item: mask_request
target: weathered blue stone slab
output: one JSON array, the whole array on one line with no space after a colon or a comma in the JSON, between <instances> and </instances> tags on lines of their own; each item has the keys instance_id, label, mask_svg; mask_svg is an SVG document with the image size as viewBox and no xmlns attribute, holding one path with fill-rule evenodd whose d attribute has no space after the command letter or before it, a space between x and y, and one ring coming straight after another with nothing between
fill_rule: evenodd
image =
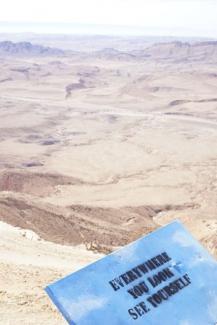
<instances>
[{"instance_id":1,"label":"weathered blue stone slab","mask_svg":"<svg viewBox=\"0 0 217 325\"><path fill-rule=\"evenodd\" d=\"M140 239L125 247L51 285L46 288L47 293L62 313L69 324L84 325L125 325L129 324L142 325L215 325L217 321L217 263L197 241L193 239L180 222L174 222Z\"/></svg>"}]
</instances>

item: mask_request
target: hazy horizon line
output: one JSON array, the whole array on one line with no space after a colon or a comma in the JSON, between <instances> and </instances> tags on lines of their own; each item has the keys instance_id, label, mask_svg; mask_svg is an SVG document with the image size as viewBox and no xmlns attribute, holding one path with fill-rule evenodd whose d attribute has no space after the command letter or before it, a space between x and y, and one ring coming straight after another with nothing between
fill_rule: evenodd
<instances>
[{"instance_id":1,"label":"hazy horizon line","mask_svg":"<svg viewBox=\"0 0 217 325\"><path fill-rule=\"evenodd\" d=\"M200 33L193 30L189 31L188 29L181 28L177 28L172 30L158 27L130 26L122 25L117 25L81 23L59 22L18 22L0 21L0 34L21 34L25 33L32 34L44 34L53 35L57 34L62 35L69 35L108 36L137 37L151 37L186 38L198 38L213 39L217 39L217 35L211 35L204 33Z\"/></svg>"}]
</instances>

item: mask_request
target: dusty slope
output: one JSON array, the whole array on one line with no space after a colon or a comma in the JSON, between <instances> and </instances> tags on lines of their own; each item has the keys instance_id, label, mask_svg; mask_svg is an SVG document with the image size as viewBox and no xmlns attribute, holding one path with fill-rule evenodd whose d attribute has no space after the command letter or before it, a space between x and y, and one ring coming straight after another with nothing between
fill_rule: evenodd
<instances>
[{"instance_id":1,"label":"dusty slope","mask_svg":"<svg viewBox=\"0 0 217 325\"><path fill-rule=\"evenodd\" d=\"M63 208L57 207L51 204L42 203L36 198L29 196L25 198L21 196L20 198L10 192L0 195L0 202L1 220L9 223L12 225L32 230L38 234L41 238L58 243L72 245L85 244L88 248L91 247L98 251L109 252L115 248L126 244L144 234L156 229L156 224L152 218L162 211L181 210L187 208L184 206L146 206L115 208L111 208L77 205L73 205Z\"/></svg>"},{"instance_id":2,"label":"dusty slope","mask_svg":"<svg viewBox=\"0 0 217 325\"><path fill-rule=\"evenodd\" d=\"M33 233L15 228L1 222L0 225L0 254L1 258L0 265L0 316L1 324L7 325L18 324L28 325L33 324L48 324L53 325L58 324L65 324L65 322L50 302L43 289L47 284L64 276L101 257L102 256L87 251L84 247L80 246L76 247L66 247L39 240Z\"/></svg>"}]
</instances>

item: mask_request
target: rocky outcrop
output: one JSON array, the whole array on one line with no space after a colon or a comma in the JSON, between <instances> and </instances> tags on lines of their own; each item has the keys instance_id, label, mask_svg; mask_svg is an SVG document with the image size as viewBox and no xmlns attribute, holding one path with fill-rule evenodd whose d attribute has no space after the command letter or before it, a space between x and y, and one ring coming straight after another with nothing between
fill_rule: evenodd
<instances>
[{"instance_id":1,"label":"rocky outcrop","mask_svg":"<svg viewBox=\"0 0 217 325\"><path fill-rule=\"evenodd\" d=\"M0 42L0 55L6 54L9 55L25 55L44 56L48 55L50 56L63 55L64 53L65 52L60 49L47 47L45 47L41 45L33 44L29 42L20 42L16 43L9 41L2 41L4 42Z\"/></svg>"}]
</instances>

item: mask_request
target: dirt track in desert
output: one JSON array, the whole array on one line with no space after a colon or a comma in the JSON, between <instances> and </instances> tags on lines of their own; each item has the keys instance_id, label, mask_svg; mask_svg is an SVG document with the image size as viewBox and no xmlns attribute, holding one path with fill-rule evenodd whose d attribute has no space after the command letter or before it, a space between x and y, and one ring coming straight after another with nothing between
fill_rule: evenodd
<instances>
[{"instance_id":1,"label":"dirt track in desert","mask_svg":"<svg viewBox=\"0 0 217 325\"><path fill-rule=\"evenodd\" d=\"M42 289L46 284L99 257L99 253L106 253L139 237L174 219L180 219L197 238L216 256L217 252L217 199L217 176L216 172L217 158L217 96L216 55L217 43L188 48L188 60L184 57L185 46L179 44L149 45L146 56L132 56L133 45L125 41L125 53L104 50L93 52L60 55L56 56L16 55L1 55L0 101L0 218L2 222L0 230L2 234L0 242L2 283L1 288L0 318L4 320L4 324L27 324L61 324L60 318L52 308ZM8 309L14 316L8 319ZM22 229L34 231L26 234ZM11 271L10 281L6 276Z\"/></svg>"}]
</instances>

